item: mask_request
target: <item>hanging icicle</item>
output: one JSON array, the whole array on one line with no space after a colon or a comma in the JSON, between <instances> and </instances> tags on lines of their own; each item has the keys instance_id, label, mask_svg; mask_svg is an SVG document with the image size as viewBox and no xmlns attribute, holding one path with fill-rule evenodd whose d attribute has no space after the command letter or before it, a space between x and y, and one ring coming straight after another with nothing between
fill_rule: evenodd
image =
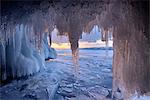
<instances>
[{"instance_id":1,"label":"hanging icicle","mask_svg":"<svg viewBox=\"0 0 150 100\"><path fill-rule=\"evenodd\" d=\"M74 72L76 83L78 83L79 74L80 72L79 59L79 48L78 48L75 50L74 51L72 55L73 64L74 68Z\"/></svg>"},{"instance_id":2,"label":"hanging icicle","mask_svg":"<svg viewBox=\"0 0 150 100\"><path fill-rule=\"evenodd\" d=\"M104 41L108 40L107 39L107 31L102 28L101 36L101 40Z\"/></svg>"},{"instance_id":3,"label":"hanging icicle","mask_svg":"<svg viewBox=\"0 0 150 100\"><path fill-rule=\"evenodd\" d=\"M5 43L4 41L1 41L1 48L0 49L2 50L0 54L1 55L0 60L1 58L1 66L0 64L1 68L0 66L1 70L2 74L1 73L2 77L1 76L2 80L6 80L7 78L7 76L6 69L7 71L6 66L6 55L5 55L6 53L5 49L6 51L5 46L4 42Z\"/></svg>"},{"instance_id":4,"label":"hanging icicle","mask_svg":"<svg viewBox=\"0 0 150 100\"><path fill-rule=\"evenodd\" d=\"M106 59L108 57L108 53L109 43L109 29L105 29L104 31L104 28L101 28L101 40L105 42L105 46L106 54Z\"/></svg>"}]
</instances>

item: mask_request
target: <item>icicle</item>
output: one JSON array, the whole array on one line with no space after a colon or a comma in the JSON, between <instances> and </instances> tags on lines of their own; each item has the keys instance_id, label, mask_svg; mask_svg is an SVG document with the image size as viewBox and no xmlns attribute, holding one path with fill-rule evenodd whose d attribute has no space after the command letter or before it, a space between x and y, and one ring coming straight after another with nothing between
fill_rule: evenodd
<instances>
[{"instance_id":1,"label":"icicle","mask_svg":"<svg viewBox=\"0 0 150 100\"><path fill-rule=\"evenodd\" d=\"M13 30L13 34L12 32L13 38L13 48L15 51L15 38L14 40L15 36L14 37L16 30L16 26Z\"/></svg>"},{"instance_id":2,"label":"icicle","mask_svg":"<svg viewBox=\"0 0 150 100\"><path fill-rule=\"evenodd\" d=\"M101 36L101 40L104 41L106 41L106 34L107 34L105 30L102 28Z\"/></svg>"},{"instance_id":3,"label":"icicle","mask_svg":"<svg viewBox=\"0 0 150 100\"><path fill-rule=\"evenodd\" d=\"M28 32L30 43L31 43L33 37L32 36L32 26L30 24L28 27Z\"/></svg>"},{"instance_id":4,"label":"icicle","mask_svg":"<svg viewBox=\"0 0 150 100\"><path fill-rule=\"evenodd\" d=\"M52 38L50 30L48 34L49 40L49 46L51 46L52 42Z\"/></svg>"},{"instance_id":5,"label":"icicle","mask_svg":"<svg viewBox=\"0 0 150 100\"><path fill-rule=\"evenodd\" d=\"M8 33L7 35L8 28L6 24L8 23L5 23L4 26L4 30L3 28L4 32L4 37L5 41L4 39L5 42L8 41L8 36L7 38Z\"/></svg>"},{"instance_id":6,"label":"icicle","mask_svg":"<svg viewBox=\"0 0 150 100\"><path fill-rule=\"evenodd\" d=\"M4 42L1 42L2 43L3 53L1 58L2 58L2 64L3 66L2 67L4 67L4 70L3 71L5 72L3 73L2 80L6 80L7 79L7 71L6 71L6 52L5 52L5 45L4 45ZM2 68L3 69L3 68Z\"/></svg>"},{"instance_id":7,"label":"icicle","mask_svg":"<svg viewBox=\"0 0 150 100\"><path fill-rule=\"evenodd\" d=\"M108 48L109 36L109 31L107 30L102 29L101 36L102 41L105 41L105 50L106 54L105 58L109 57L108 56Z\"/></svg>"},{"instance_id":8,"label":"icicle","mask_svg":"<svg viewBox=\"0 0 150 100\"><path fill-rule=\"evenodd\" d=\"M34 34L33 29L33 25L31 25L31 30L30 31L32 44L35 45L34 42Z\"/></svg>"},{"instance_id":9,"label":"icicle","mask_svg":"<svg viewBox=\"0 0 150 100\"><path fill-rule=\"evenodd\" d=\"M105 32L105 36L106 42L105 40L106 46L105 44L106 48L105 46L106 54L106 58L108 58L108 43L109 39L108 41L109 36L108 38L109 33L108 30Z\"/></svg>"},{"instance_id":10,"label":"icicle","mask_svg":"<svg viewBox=\"0 0 150 100\"><path fill-rule=\"evenodd\" d=\"M10 39L13 32L13 26L10 26L10 31L9 36L8 40L9 38L8 43L8 45L11 41L11 39Z\"/></svg>"},{"instance_id":11,"label":"icicle","mask_svg":"<svg viewBox=\"0 0 150 100\"><path fill-rule=\"evenodd\" d=\"M16 57L15 50L15 35L14 37L16 30L15 31L16 28L17 27L13 28L12 38L13 46L13 56L14 58L12 59L15 60L15 55ZM14 67L16 66L12 66L12 73L13 79L15 76L15 68ZM14 62L15 62L16 61L14 61Z\"/></svg>"},{"instance_id":12,"label":"icicle","mask_svg":"<svg viewBox=\"0 0 150 100\"><path fill-rule=\"evenodd\" d=\"M7 38L8 36L6 43L7 41L6 45L9 45L9 39L11 31L11 27L9 27L7 31L7 36L8 34Z\"/></svg>"},{"instance_id":13,"label":"icicle","mask_svg":"<svg viewBox=\"0 0 150 100\"><path fill-rule=\"evenodd\" d=\"M73 53L72 57L73 55L73 59L74 71L76 82L78 82L79 72L80 71L79 68L79 49L77 48Z\"/></svg>"}]
</instances>

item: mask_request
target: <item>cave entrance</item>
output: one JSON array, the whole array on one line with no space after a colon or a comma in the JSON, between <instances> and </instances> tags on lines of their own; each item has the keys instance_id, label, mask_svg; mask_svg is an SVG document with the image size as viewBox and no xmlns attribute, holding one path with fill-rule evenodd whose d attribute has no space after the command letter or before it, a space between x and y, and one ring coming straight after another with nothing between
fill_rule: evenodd
<instances>
[{"instance_id":1,"label":"cave entrance","mask_svg":"<svg viewBox=\"0 0 150 100\"><path fill-rule=\"evenodd\" d=\"M68 35L69 34L65 33L62 35L60 35L59 30L57 28L53 28L55 29L49 34L51 34L51 39L49 39L50 37L48 37L48 42L49 41L51 40L51 47L55 49L57 52L57 59L53 59L60 62L72 62L72 57L71 59L72 56L70 48L70 44L69 40ZM49 43L50 45L50 42Z\"/></svg>"},{"instance_id":2,"label":"cave entrance","mask_svg":"<svg viewBox=\"0 0 150 100\"><path fill-rule=\"evenodd\" d=\"M150 57L149 49L149 45L150 41L149 36L149 1L145 0L96 0L95 2L88 0L80 0L80 2L60 0L61 1L54 1L52 2L39 0L36 2L31 1L30 3L26 2L16 2L13 0L13 2L2 2L2 31L0 31L0 41L1 39L0 48L0 58L2 73L2 80L21 77L26 76L32 75L44 69L46 69L45 73L40 74L42 77L35 78L28 84L21 81L16 84L20 86L13 85L10 87L0 89L0 92L2 92L6 98L8 97L12 99L12 93L20 92L14 97L24 96L20 98L28 97L27 98L37 99L39 95L38 94L37 98L33 91L28 91L30 89L36 90L41 86L41 92L38 91L39 94L46 92L48 96L53 97L48 93L59 93L58 95L60 95L66 99L73 97L75 97L74 92L70 83L74 83L72 77L72 70L75 64L72 63L72 55L71 51L72 49L73 53L76 53L76 49L78 49L78 37L84 28L93 26L93 24L97 24L105 28L114 27L114 46L113 69L113 92L116 93L121 91L123 98L127 99L135 93L139 96L149 92L150 88L149 55ZM76 89L80 87L81 97L87 96L93 98L93 92L102 93L106 94L104 95L109 97L108 89L111 88L112 77L111 68L112 63L109 64L107 61L109 57L109 51L108 47L100 53L100 50L91 48L79 48L79 64L80 68L78 72L79 72L79 83ZM62 49L67 46L62 45L62 42L60 42L63 36L60 36L58 47L64 46L58 51L58 59L51 63L45 63L45 58L52 58L50 56L55 53L52 49L48 47L47 38L43 40L43 34L45 36L45 28L49 28L48 32L52 30L55 23L61 32L67 31L69 36L68 49ZM60 81L61 86L55 86L60 88L55 92L48 91L51 90L57 90L55 89L51 89L51 85ZM102 32L102 40L107 41L108 38L103 38L104 34ZM14 90L16 91L8 91L7 88ZM90 46L89 41L85 46ZM28 93L23 93L26 88ZM51 46L51 37L49 40ZM40 51L41 46L46 47L41 49ZM112 56L109 60L112 62ZM107 46L110 42L106 42ZM110 75L106 78L105 75ZM42 86L45 81L45 86ZM22 94L19 93L23 90ZM70 43L71 45L71 50L70 49ZM62 85L64 82L65 86ZM96 42L101 42L101 40ZM88 100L84 98L83 100ZM98 58L100 54L101 56ZM52 76L51 78L48 76ZM37 82L39 85L38 87Z\"/></svg>"},{"instance_id":3,"label":"cave entrance","mask_svg":"<svg viewBox=\"0 0 150 100\"><path fill-rule=\"evenodd\" d=\"M106 89L111 90L112 88L112 71L113 53L113 42L112 31L108 31L107 36L107 37L102 34L102 28L99 28L96 24L91 31L89 32L91 33L84 33L83 31L82 35L79 40L79 60L80 70L81 76L78 77L81 77L87 74L88 79L87 80L89 84L89 85L93 85L93 89L94 88L97 86Z\"/></svg>"},{"instance_id":4,"label":"cave entrance","mask_svg":"<svg viewBox=\"0 0 150 100\"><path fill-rule=\"evenodd\" d=\"M70 49L70 45L68 37L68 35L69 34L65 33L62 35L60 34L57 28L53 28L55 29L50 33L51 35L51 43L52 41L51 46L52 47L58 50L66 49ZM49 38L49 40L50 40L50 39Z\"/></svg>"},{"instance_id":5,"label":"cave entrance","mask_svg":"<svg viewBox=\"0 0 150 100\"><path fill-rule=\"evenodd\" d=\"M102 95L104 95L108 96L111 98L110 94L112 89L112 71L113 51L113 45L112 47L113 42L112 33L108 31L108 38L106 42L106 40L102 33L102 29L98 28L98 26L94 26L90 33L85 33L83 32L78 42L79 44L79 54L78 63L74 63L73 58L72 52L70 48L70 43L68 39L68 35L59 35L58 29L54 29L52 33L51 34L52 45L50 46L56 49L58 55L57 59L54 60L54 62L57 61L58 68L61 69L58 73L62 73L62 77L58 91L62 93L64 92L67 87L68 89L67 85L78 85L76 86L80 89L77 89L73 87L72 91L76 90L76 92L71 92L74 93L82 93L86 92L80 91L83 87L92 91L93 89L98 92L100 92L104 91L106 93ZM59 89L63 89L65 90L59 91L59 90ZM66 84L63 86L61 86L62 84ZM58 93L56 97L59 95ZM56 66L55 67L57 70Z\"/></svg>"}]
</instances>

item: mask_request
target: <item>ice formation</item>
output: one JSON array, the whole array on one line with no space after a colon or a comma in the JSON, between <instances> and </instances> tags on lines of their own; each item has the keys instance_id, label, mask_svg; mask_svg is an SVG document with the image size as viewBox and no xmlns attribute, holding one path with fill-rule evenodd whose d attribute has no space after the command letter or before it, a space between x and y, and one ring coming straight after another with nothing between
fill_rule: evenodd
<instances>
[{"instance_id":1,"label":"ice formation","mask_svg":"<svg viewBox=\"0 0 150 100\"><path fill-rule=\"evenodd\" d=\"M0 51L3 51L0 53L1 57L0 62L1 60L2 75L2 80L10 79L11 78L15 78L23 76L30 75L39 71L45 68L45 59L52 58L56 58L56 51L52 48L49 47L46 36L43 39L42 47L43 46L45 47L37 49L28 36L29 32L29 27L26 25L23 24L19 25L19 24L17 25L9 31L7 31L12 33L4 33L10 35L8 39L0 44ZM30 35L32 32L33 31L30 31Z\"/></svg>"}]
</instances>

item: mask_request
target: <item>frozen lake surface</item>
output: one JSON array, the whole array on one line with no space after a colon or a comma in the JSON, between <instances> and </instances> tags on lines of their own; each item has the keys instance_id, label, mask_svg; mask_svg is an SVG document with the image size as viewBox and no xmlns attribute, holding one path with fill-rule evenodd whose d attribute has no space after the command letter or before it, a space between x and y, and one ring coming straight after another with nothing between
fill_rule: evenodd
<instances>
[{"instance_id":1,"label":"frozen lake surface","mask_svg":"<svg viewBox=\"0 0 150 100\"><path fill-rule=\"evenodd\" d=\"M77 80L74 76L74 66L72 62L71 50L57 50L58 55L57 59L47 61L46 64L46 69L32 76L21 79L15 80L1 87L0 88L0 98L3 100L110 100L111 95L112 83L112 60L113 52L112 48L107 51L107 53L105 49L80 49L79 54L79 64L80 68L79 73Z\"/></svg>"}]
</instances>

